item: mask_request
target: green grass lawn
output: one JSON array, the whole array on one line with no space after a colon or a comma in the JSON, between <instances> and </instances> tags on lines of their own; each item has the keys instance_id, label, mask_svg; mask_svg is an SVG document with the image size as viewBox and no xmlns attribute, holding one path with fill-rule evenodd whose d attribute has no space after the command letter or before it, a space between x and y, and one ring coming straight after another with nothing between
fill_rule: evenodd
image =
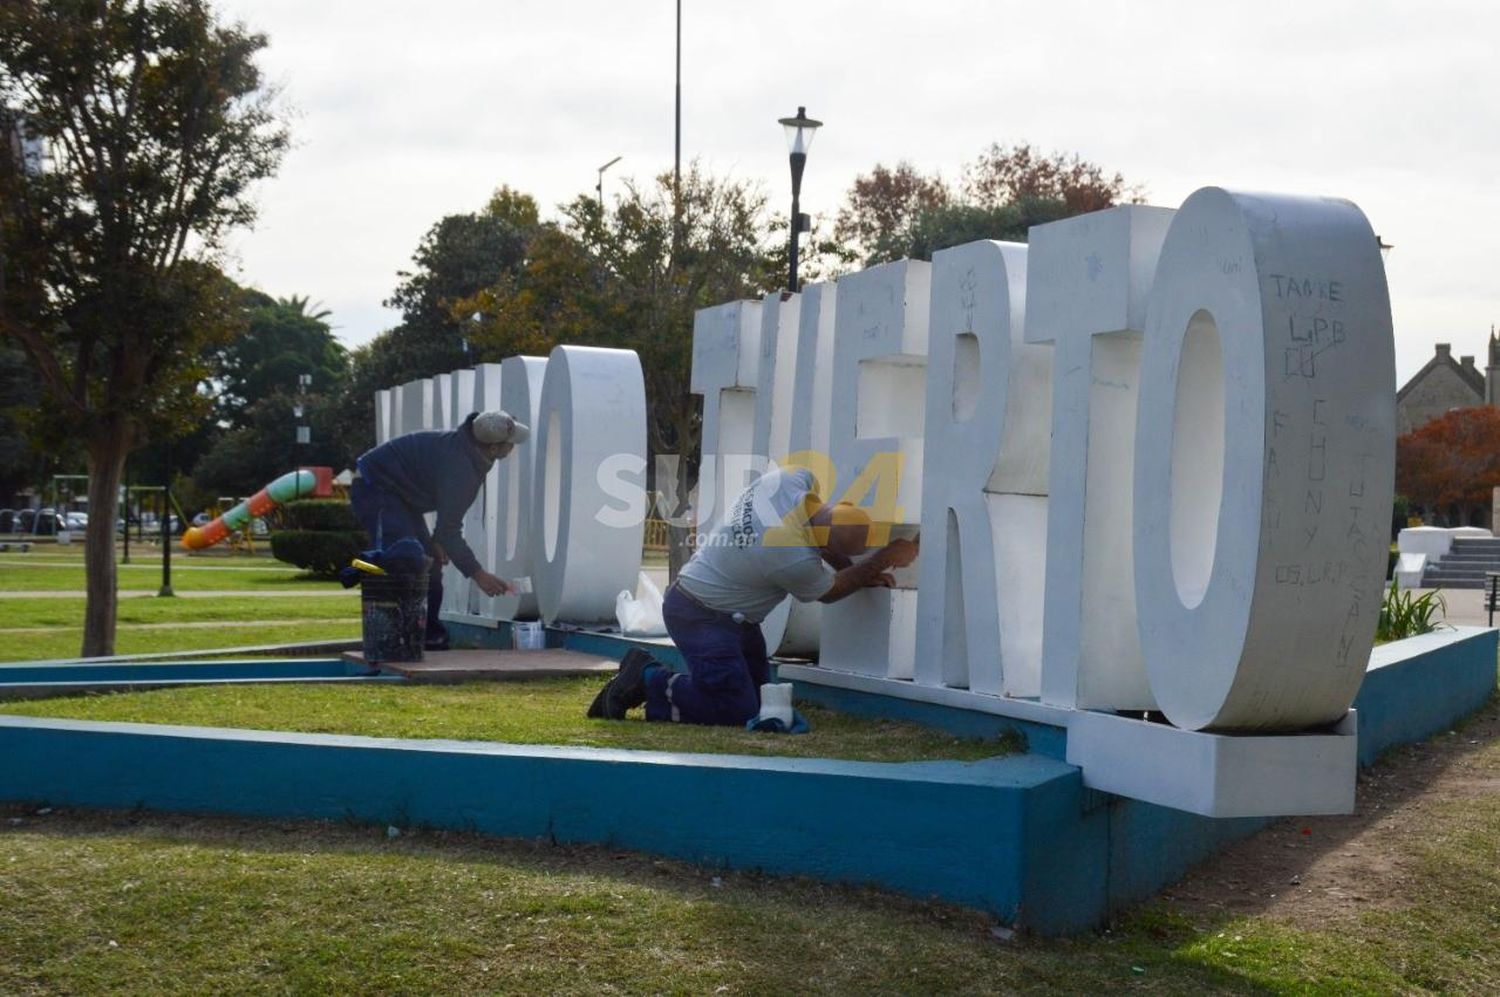
<instances>
[{"instance_id":1,"label":"green grass lawn","mask_svg":"<svg viewBox=\"0 0 1500 997\"><path fill-rule=\"evenodd\" d=\"M962 739L907 723L861 719L810 706L801 706L813 729L807 735L787 736L756 734L733 728L648 724L636 718L623 721L588 720L583 714L603 681L602 677L511 682L480 682L457 685L271 686L213 686L0 703L0 713L96 720L165 723L319 733L337 733L392 737L472 739L517 743L891 761L982 758L1014 751L1015 742Z\"/></svg>"},{"instance_id":2,"label":"green grass lawn","mask_svg":"<svg viewBox=\"0 0 1500 997\"><path fill-rule=\"evenodd\" d=\"M277 562L261 565L249 565L226 563L203 563L174 558L171 579L174 591L296 588L338 588L338 583L313 579L300 569ZM33 591L84 591L85 583L83 566L51 561L28 561L0 556L0 591L18 592ZM119 589L124 590L155 590L160 587L162 572L160 561L119 565L117 575Z\"/></svg>"},{"instance_id":3,"label":"green grass lawn","mask_svg":"<svg viewBox=\"0 0 1500 997\"><path fill-rule=\"evenodd\" d=\"M1271 914L1200 914L1161 900L1125 915L1110 930L1065 940L997 939L984 915L875 891L697 867L599 848L496 841L450 833L410 831L390 839L383 829L324 824L267 824L153 815L0 810L0 856L8 901L0 907L0 990L13 993L348 993L933 994L1025 993L1286 994L1495 993L1500 984L1496 905L1500 892L1500 806L1490 797L1428 813L1442 832L1420 837L1400 857L1415 877L1397 908L1335 917L1326 924L1294 926Z\"/></svg>"},{"instance_id":4,"label":"green grass lawn","mask_svg":"<svg viewBox=\"0 0 1500 997\"><path fill-rule=\"evenodd\" d=\"M178 650L195 651L226 647L357 638L360 631L360 609L357 597L330 594L316 596L189 598L130 597L119 600L116 650L120 655ZM80 598L0 598L0 661L41 660L76 656L81 646L84 600Z\"/></svg>"},{"instance_id":5,"label":"green grass lawn","mask_svg":"<svg viewBox=\"0 0 1500 997\"><path fill-rule=\"evenodd\" d=\"M178 598L128 597L120 599L115 651L121 655L175 651L192 652L230 647L357 638L361 624L358 599L333 582L314 580L299 569L265 556L216 551L191 557L174 550L172 569L173 591L184 594L221 591L250 593L245 597ZM81 648L85 582L82 545L39 545L26 554L0 554L0 662L75 657ZM118 584L122 591L158 589L161 581L160 549L132 545L132 565L118 565ZM6 596L2 593L39 592L78 592L78 598Z\"/></svg>"}]
</instances>

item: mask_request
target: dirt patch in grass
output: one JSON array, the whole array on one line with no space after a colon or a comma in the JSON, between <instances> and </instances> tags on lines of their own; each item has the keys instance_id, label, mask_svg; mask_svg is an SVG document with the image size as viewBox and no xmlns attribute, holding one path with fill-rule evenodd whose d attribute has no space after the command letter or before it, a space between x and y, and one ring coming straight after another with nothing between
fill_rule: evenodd
<instances>
[{"instance_id":1,"label":"dirt patch in grass","mask_svg":"<svg viewBox=\"0 0 1500 997\"><path fill-rule=\"evenodd\" d=\"M1324 930L1374 911L1406 911L1428 870L1425 856L1465 826L1455 815L1465 801L1500 800L1500 705L1494 700L1464 724L1427 742L1392 749L1375 767L1360 773L1355 813L1343 816L1284 819L1219 854L1162 895L1188 916L1263 915L1296 928Z\"/></svg>"}]
</instances>

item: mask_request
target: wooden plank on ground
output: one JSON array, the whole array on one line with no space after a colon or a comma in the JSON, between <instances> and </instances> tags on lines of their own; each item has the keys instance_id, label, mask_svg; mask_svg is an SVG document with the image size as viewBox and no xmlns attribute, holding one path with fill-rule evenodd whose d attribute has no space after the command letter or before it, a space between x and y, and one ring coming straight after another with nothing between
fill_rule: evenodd
<instances>
[{"instance_id":1,"label":"wooden plank on ground","mask_svg":"<svg viewBox=\"0 0 1500 997\"><path fill-rule=\"evenodd\" d=\"M597 655L562 649L548 649L529 651L486 649L454 649L446 651L427 651L422 662L382 662L378 666L382 672L399 675L415 681L439 683L484 680L508 680L612 674L620 667L618 661ZM361 665L366 664L362 650L344 653L345 659Z\"/></svg>"}]
</instances>

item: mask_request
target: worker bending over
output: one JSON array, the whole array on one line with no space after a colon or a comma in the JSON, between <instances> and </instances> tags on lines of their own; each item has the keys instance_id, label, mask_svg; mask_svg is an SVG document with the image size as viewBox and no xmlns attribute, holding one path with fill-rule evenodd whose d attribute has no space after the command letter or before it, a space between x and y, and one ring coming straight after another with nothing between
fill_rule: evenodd
<instances>
[{"instance_id":1,"label":"worker bending over","mask_svg":"<svg viewBox=\"0 0 1500 997\"><path fill-rule=\"evenodd\" d=\"M470 414L457 430L415 432L389 440L362 455L357 462L357 475L351 490L351 507L375 548L384 549L405 538L418 539L427 555L436 562L429 570L426 635L426 650L447 650L449 637L439 618L443 592L440 565L451 561L464 576L473 580L488 597L508 592L508 584L483 568L461 534L463 521L494 461L504 458L529 438L529 428L502 410ZM436 512L436 529L429 533L424 514Z\"/></svg>"},{"instance_id":2,"label":"worker bending over","mask_svg":"<svg viewBox=\"0 0 1500 997\"><path fill-rule=\"evenodd\" d=\"M688 669L678 674L637 649L627 652L616 675L598 694L587 712L590 717L620 719L632 708L645 703L646 720L742 726L760 711L760 686L769 681L770 666L760 623L789 594L800 601L833 603L865 587L891 587L895 582L886 569L910 565L919 552L916 540L897 539L856 564L851 559L865 552L871 520L865 510L847 503L828 505L815 493L815 479L806 468L783 468L762 476L736 499L726 519L704 538L667 593L663 606L665 624Z\"/></svg>"}]
</instances>

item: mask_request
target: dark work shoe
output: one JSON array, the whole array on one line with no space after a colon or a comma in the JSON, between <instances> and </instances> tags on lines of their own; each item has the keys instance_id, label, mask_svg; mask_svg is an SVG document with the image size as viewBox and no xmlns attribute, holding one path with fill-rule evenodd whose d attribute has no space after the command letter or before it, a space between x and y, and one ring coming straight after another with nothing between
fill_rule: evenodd
<instances>
[{"instance_id":1,"label":"dark work shoe","mask_svg":"<svg viewBox=\"0 0 1500 997\"><path fill-rule=\"evenodd\" d=\"M642 705L646 699L645 671L648 666L655 663L650 655L639 649L630 649L623 658L618 672L600 691L587 710L588 718L624 719L629 709Z\"/></svg>"},{"instance_id":2,"label":"dark work shoe","mask_svg":"<svg viewBox=\"0 0 1500 997\"><path fill-rule=\"evenodd\" d=\"M445 631L440 633L428 634L424 641L424 651L446 651L450 649L450 640L449 636Z\"/></svg>"}]
</instances>

